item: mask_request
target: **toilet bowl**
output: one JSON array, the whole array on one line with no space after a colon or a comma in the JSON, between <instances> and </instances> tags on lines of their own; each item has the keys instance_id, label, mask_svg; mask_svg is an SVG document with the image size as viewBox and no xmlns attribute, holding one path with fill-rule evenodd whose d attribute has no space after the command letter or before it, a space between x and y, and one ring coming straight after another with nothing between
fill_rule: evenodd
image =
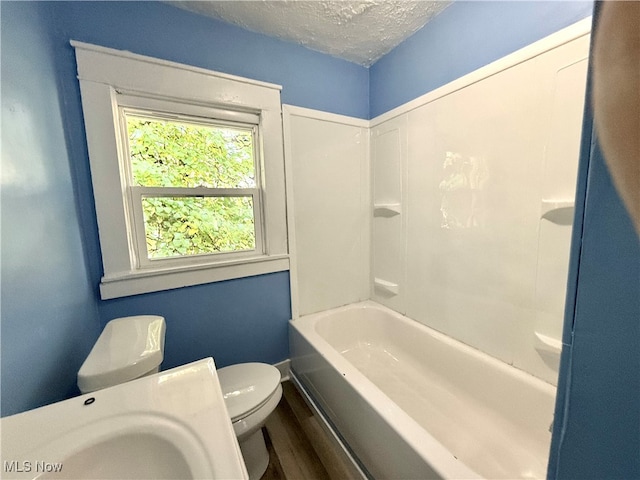
<instances>
[{"instance_id":1,"label":"toilet bowl","mask_svg":"<svg viewBox=\"0 0 640 480\"><path fill-rule=\"evenodd\" d=\"M222 368L217 371L225 402L249 475L250 480L258 480L268 468L269 456L264 439L262 428L266 420L276 407L282 397L281 376L279 370L271 365L260 363L243 363Z\"/></svg>"}]
</instances>

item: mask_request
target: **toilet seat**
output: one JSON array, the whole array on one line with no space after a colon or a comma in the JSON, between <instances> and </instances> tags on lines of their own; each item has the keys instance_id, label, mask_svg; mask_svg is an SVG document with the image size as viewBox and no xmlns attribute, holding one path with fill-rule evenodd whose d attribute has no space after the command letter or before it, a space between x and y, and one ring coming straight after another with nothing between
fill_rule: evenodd
<instances>
[{"instance_id":1,"label":"toilet seat","mask_svg":"<svg viewBox=\"0 0 640 480\"><path fill-rule=\"evenodd\" d=\"M270 365L259 363L245 363L225 367L217 371L225 402L232 424L240 421L263 407L273 396L280 385L280 373L278 369Z\"/></svg>"}]
</instances>

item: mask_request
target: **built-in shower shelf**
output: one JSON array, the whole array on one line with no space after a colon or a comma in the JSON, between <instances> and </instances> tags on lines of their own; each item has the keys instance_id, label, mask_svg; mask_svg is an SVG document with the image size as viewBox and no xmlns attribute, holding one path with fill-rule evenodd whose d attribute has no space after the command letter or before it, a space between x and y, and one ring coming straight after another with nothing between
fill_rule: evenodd
<instances>
[{"instance_id":1,"label":"built-in shower shelf","mask_svg":"<svg viewBox=\"0 0 640 480\"><path fill-rule=\"evenodd\" d=\"M536 341L535 349L540 350L555 354L560 355L562 347L562 342L559 340L540 333L535 331Z\"/></svg>"},{"instance_id":2,"label":"built-in shower shelf","mask_svg":"<svg viewBox=\"0 0 640 480\"><path fill-rule=\"evenodd\" d=\"M543 199L541 203L541 218L559 225L572 225L573 221L575 202L572 200L563 200Z\"/></svg>"},{"instance_id":3,"label":"built-in shower shelf","mask_svg":"<svg viewBox=\"0 0 640 480\"><path fill-rule=\"evenodd\" d=\"M401 203L375 203L374 206L374 217L392 217L401 214Z\"/></svg>"},{"instance_id":4,"label":"built-in shower shelf","mask_svg":"<svg viewBox=\"0 0 640 480\"><path fill-rule=\"evenodd\" d=\"M395 283L385 280L378 278L374 278L374 287L379 289L389 294L396 295L399 293L399 284Z\"/></svg>"}]
</instances>

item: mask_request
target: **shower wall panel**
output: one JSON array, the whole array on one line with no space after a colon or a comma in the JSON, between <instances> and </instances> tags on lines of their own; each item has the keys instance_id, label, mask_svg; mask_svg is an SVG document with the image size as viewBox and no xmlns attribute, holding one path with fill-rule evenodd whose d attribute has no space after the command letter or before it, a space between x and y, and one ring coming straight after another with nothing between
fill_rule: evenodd
<instances>
[{"instance_id":1,"label":"shower wall panel","mask_svg":"<svg viewBox=\"0 0 640 480\"><path fill-rule=\"evenodd\" d=\"M588 33L522 61L515 61L496 73L467 82L374 127L374 132L400 128L396 135L407 137L406 163L399 162L400 174L385 173L385 178L406 178L401 214L396 217L402 246L390 248L389 233L378 231L375 214L373 236L373 282L379 265L392 265L405 276L398 281L397 295L385 303L406 315L548 381L555 384L562 325L581 122L585 88L589 38ZM379 152L385 150L372 141L373 172L375 177ZM398 266L396 251L406 248L406 259Z\"/></svg>"},{"instance_id":2,"label":"shower wall panel","mask_svg":"<svg viewBox=\"0 0 640 480\"><path fill-rule=\"evenodd\" d=\"M285 141L292 172L295 248L295 265L292 274L298 278L292 282L295 309L301 315L312 313L367 299L369 298L370 222L369 134L367 121L295 107L285 106Z\"/></svg>"}]
</instances>

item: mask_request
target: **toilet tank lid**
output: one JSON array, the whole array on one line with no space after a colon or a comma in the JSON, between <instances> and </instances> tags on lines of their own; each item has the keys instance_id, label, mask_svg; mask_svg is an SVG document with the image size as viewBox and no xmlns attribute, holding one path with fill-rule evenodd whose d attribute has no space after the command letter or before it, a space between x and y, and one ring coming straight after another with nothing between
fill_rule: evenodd
<instances>
[{"instance_id":1,"label":"toilet tank lid","mask_svg":"<svg viewBox=\"0 0 640 480\"><path fill-rule=\"evenodd\" d=\"M78 372L78 386L82 392L90 392L137 378L151 371L161 364L163 358L165 331L165 322L163 317L155 315L141 315L114 319L108 322L88 356Z\"/></svg>"}]
</instances>

